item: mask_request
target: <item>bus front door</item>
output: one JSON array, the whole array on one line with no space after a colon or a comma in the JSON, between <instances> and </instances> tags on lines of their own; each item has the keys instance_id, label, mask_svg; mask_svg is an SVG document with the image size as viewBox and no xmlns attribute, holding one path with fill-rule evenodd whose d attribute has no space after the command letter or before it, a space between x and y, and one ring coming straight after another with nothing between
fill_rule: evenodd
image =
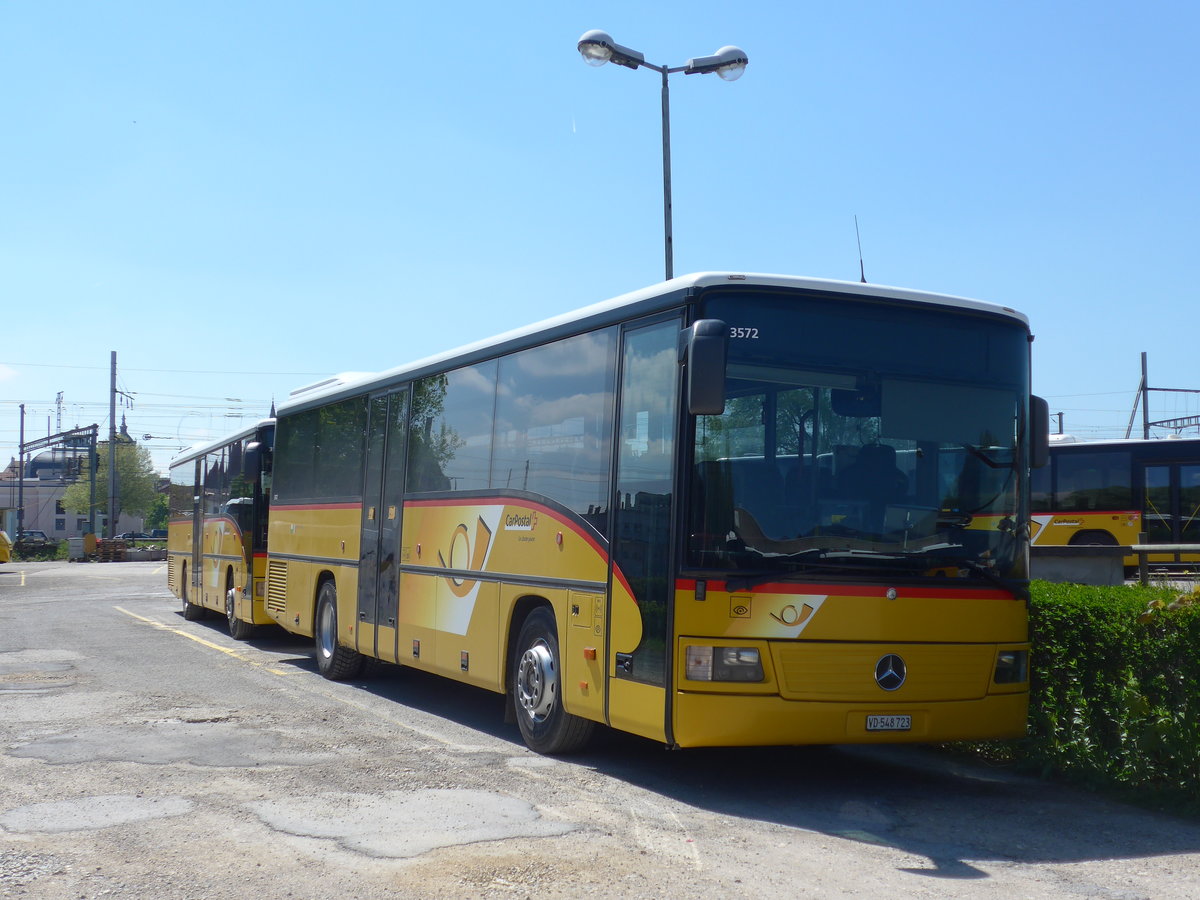
<instances>
[{"instance_id":1,"label":"bus front door","mask_svg":"<svg viewBox=\"0 0 1200 900\"><path fill-rule=\"evenodd\" d=\"M617 434L617 465L612 516L611 624L609 649L608 716L611 725L656 740L667 740L667 689L670 679L673 567L671 541L679 369L675 362L680 322L673 318L665 322L627 330L623 337L620 405Z\"/></svg>"},{"instance_id":2,"label":"bus front door","mask_svg":"<svg viewBox=\"0 0 1200 900\"><path fill-rule=\"evenodd\" d=\"M356 649L361 653L390 662L397 662L398 559L407 427L407 389L399 392L377 395L370 399L365 462L358 587L357 634Z\"/></svg>"},{"instance_id":3,"label":"bus front door","mask_svg":"<svg viewBox=\"0 0 1200 900\"><path fill-rule=\"evenodd\" d=\"M191 559L187 573L186 593L193 604L203 605L203 586L202 573L203 543L205 512L203 502L204 487L203 478L203 458L196 460L194 466L192 508L192 538Z\"/></svg>"},{"instance_id":4,"label":"bus front door","mask_svg":"<svg viewBox=\"0 0 1200 900\"><path fill-rule=\"evenodd\" d=\"M1142 487L1143 492L1142 527L1149 543L1200 543L1200 465L1179 463L1165 464L1148 464L1143 467Z\"/></svg>"},{"instance_id":5,"label":"bus front door","mask_svg":"<svg viewBox=\"0 0 1200 900\"><path fill-rule=\"evenodd\" d=\"M1142 479L1143 495L1142 526L1147 542L1159 544L1174 542L1174 523L1171 482L1172 465L1145 465Z\"/></svg>"}]
</instances>

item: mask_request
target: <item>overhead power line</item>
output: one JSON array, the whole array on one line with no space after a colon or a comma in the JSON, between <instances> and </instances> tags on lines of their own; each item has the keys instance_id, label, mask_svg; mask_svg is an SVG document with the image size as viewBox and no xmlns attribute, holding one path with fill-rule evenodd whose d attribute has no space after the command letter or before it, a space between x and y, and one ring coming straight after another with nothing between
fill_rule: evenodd
<instances>
[{"instance_id":1,"label":"overhead power line","mask_svg":"<svg viewBox=\"0 0 1200 900\"><path fill-rule=\"evenodd\" d=\"M122 367L122 373L137 372L176 374L232 375L284 376L293 377L327 377L330 372L285 372L263 371L238 371L225 369L217 370L160 369L144 368ZM0 361L0 365L61 369L107 371L109 367L17 362L10 362Z\"/></svg>"}]
</instances>

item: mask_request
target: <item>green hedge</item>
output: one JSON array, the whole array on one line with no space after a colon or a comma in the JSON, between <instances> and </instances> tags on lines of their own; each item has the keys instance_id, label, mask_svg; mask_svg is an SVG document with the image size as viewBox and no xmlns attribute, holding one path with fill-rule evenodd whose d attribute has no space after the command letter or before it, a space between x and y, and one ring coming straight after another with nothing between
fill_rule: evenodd
<instances>
[{"instance_id":1,"label":"green hedge","mask_svg":"<svg viewBox=\"0 0 1200 900\"><path fill-rule=\"evenodd\" d=\"M1100 789L1115 791L1156 807L1200 814L1200 591L1185 595L1171 589L1139 586L1103 587L1033 582L1031 610L1031 693L1029 737L1003 748L993 744L986 749L992 756L1001 751L1027 769Z\"/></svg>"},{"instance_id":2,"label":"green hedge","mask_svg":"<svg viewBox=\"0 0 1200 900\"><path fill-rule=\"evenodd\" d=\"M69 549L66 540L33 550L19 549L14 545L12 555L13 561L24 561L28 562L64 560L69 558Z\"/></svg>"}]
</instances>

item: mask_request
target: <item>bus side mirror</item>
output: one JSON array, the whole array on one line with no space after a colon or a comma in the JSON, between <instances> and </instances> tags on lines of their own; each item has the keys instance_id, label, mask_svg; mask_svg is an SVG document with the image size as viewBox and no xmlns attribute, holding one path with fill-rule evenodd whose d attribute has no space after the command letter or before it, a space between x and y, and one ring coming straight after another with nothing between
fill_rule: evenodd
<instances>
[{"instance_id":1,"label":"bus side mirror","mask_svg":"<svg viewBox=\"0 0 1200 900\"><path fill-rule=\"evenodd\" d=\"M1049 463L1049 444L1050 422L1049 406L1046 400L1035 396L1031 396L1030 403L1030 468L1041 468Z\"/></svg>"},{"instance_id":2,"label":"bus side mirror","mask_svg":"<svg viewBox=\"0 0 1200 900\"><path fill-rule=\"evenodd\" d=\"M687 409L691 415L721 415L725 410L725 372L728 328L725 322L715 319L702 319L695 322L683 334L683 354L687 364L686 379Z\"/></svg>"},{"instance_id":3,"label":"bus side mirror","mask_svg":"<svg viewBox=\"0 0 1200 900\"><path fill-rule=\"evenodd\" d=\"M264 461L269 465L269 450L262 442L255 441L247 444L243 457L242 475L249 482L257 484L264 471Z\"/></svg>"}]
</instances>

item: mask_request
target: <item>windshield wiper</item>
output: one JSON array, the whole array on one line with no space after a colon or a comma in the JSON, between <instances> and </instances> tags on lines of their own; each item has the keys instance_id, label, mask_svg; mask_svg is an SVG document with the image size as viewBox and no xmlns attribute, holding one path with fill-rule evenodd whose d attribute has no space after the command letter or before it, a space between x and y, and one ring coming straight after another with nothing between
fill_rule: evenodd
<instances>
[{"instance_id":1,"label":"windshield wiper","mask_svg":"<svg viewBox=\"0 0 1200 900\"><path fill-rule=\"evenodd\" d=\"M761 569L751 572L731 573L726 579L730 590L748 590L771 581L787 581L802 575L835 571L840 573L853 572L876 571L890 563L907 563L909 568L920 559L910 554L855 548L813 548L792 554L772 557L779 567L772 569Z\"/></svg>"},{"instance_id":2,"label":"windshield wiper","mask_svg":"<svg viewBox=\"0 0 1200 900\"><path fill-rule=\"evenodd\" d=\"M994 469L1015 468L1015 459L1008 462L1002 462L993 459L980 448L976 446L967 444L962 444L963 448L971 455L980 461L990 468Z\"/></svg>"},{"instance_id":3,"label":"windshield wiper","mask_svg":"<svg viewBox=\"0 0 1200 900\"><path fill-rule=\"evenodd\" d=\"M931 548L923 553L919 558L926 562L940 562L952 567L964 568L971 574L984 579L1006 591L1016 593L1028 599L1028 593L1012 582L1003 578L991 567L976 559L963 554L947 555L946 550L965 549L960 546Z\"/></svg>"},{"instance_id":4,"label":"windshield wiper","mask_svg":"<svg viewBox=\"0 0 1200 900\"><path fill-rule=\"evenodd\" d=\"M825 568L821 562L803 562L798 557L816 557L824 551L818 550L808 550L794 555L770 557L778 563L777 567L730 572L725 579L730 591L747 591L770 581L785 581L792 577Z\"/></svg>"},{"instance_id":5,"label":"windshield wiper","mask_svg":"<svg viewBox=\"0 0 1200 900\"><path fill-rule=\"evenodd\" d=\"M999 588L1028 600L1028 592L1017 583L1006 580L991 567L970 556L961 544L944 544L917 551L889 550L838 547L812 548L792 554L767 557L777 563L777 568L759 568L729 573L726 580L730 591L748 591L771 581L784 581L813 572L877 572L889 565L913 573L939 568L956 568L965 570L971 575L989 582Z\"/></svg>"},{"instance_id":6,"label":"windshield wiper","mask_svg":"<svg viewBox=\"0 0 1200 900\"><path fill-rule=\"evenodd\" d=\"M938 563L967 570L970 574L982 578L1007 591L1028 596L1012 583L1001 576L991 567L977 559L967 555L966 548L959 544L945 544L935 547L929 547L917 552L881 550L851 549L820 551L823 566L844 569L862 567L854 563L881 562L902 563L921 570L938 567Z\"/></svg>"}]
</instances>

